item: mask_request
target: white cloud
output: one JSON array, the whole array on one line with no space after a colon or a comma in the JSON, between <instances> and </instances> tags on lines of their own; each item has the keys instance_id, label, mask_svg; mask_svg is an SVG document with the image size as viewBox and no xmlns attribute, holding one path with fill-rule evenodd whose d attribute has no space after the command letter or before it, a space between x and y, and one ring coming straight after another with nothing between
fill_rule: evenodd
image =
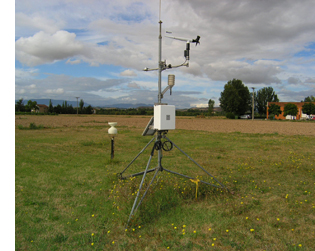
<instances>
[{"instance_id":1,"label":"white cloud","mask_svg":"<svg viewBox=\"0 0 315 251\"><path fill-rule=\"evenodd\" d=\"M52 63L57 60L60 60L77 55L83 52L84 48L83 43L75 40L76 36L74 33L70 33L66 31L57 31L55 34L51 35L41 31L37 33L33 36L28 38L21 38L17 40L15 45L16 51L16 58L22 63L28 66L32 66L49 63Z\"/></svg>"},{"instance_id":2,"label":"white cloud","mask_svg":"<svg viewBox=\"0 0 315 251\"><path fill-rule=\"evenodd\" d=\"M250 64L246 62L234 61L228 61L226 62L220 62L209 64L206 68L206 72L207 76L213 80L222 81L228 81L234 79L239 79L246 83L258 84L262 83L267 85L272 84L280 84L282 81L275 76L282 71L280 67L272 65L254 64Z\"/></svg>"},{"instance_id":3,"label":"white cloud","mask_svg":"<svg viewBox=\"0 0 315 251\"><path fill-rule=\"evenodd\" d=\"M27 33L42 31L47 33L52 34L56 32L60 29L61 24L58 24L55 20L51 20L39 15L30 16L20 12L15 14L15 24L17 28L16 33L18 35L28 35Z\"/></svg>"},{"instance_id":4,"label":"white cloud","mask_svg":"<svg viewBox=\"0 0 315 251\"><path fill-rule=\"evenodd\" d=\"M136 89L140 89L141 88L137 83L133 82L131 83L129 83L128 86L129 88Z\"/></svg>"},{"instance_id":5,"label":"white cloud","mask_svg":"<svg viewBox=\"0 0 315 251\"><path fill-rule=\"evenodd\" d=\"M60 88L56 89L48 89L44 92L47 94L63 94L64 93L64 89L63 88Z\"/></svg>"},{"instance_id":6,"label":"white cloud","mask_svg":"<svg viewBox=\"0 0 315 251\"><path fill-rule=\"evenodd\" d=\"M120 76L126 76L124 77L128 76L132 77L133 76L137 76L137 74L133 71L129 69L126 70L120 73Z\"/></svg>"},{"instance_id":7,"label":"white cloud","mask_svg":"<svg viewBox=\"0 0 315 251\"><path fill-rule=\"evenodd\" d=\"M55 99L74 100L74 97L78 96L83 97L88 103L95 104L95 102L100 100L102 95L100 94L103 92L110 93L116 92L121 94L121 91L117 88L128 81L125 79L114 79L100 80L95 78L89 77L74 77L63 75L48 75L45 79L33 77L32 79L20 79L16 80L15 91L16 97L20 98L22 93L23 97L34 98L50 98Z\"/></svg>"},{"instance_id":8,"label":"white cloud","mask_svg":"<svg viewBox=\"0 0 315 251\"><path fill-rule=\"evenodd\" d=\"M305 83L308 83L315 84L315 76L314 78L310 78L305 81Z\"/></svg>"},{"instance_id":9,"label":"white cloud","mask_svg":"<svg viewBox=\"0 0 315 251\"><path fill-rule=\"evenodd\" d=\"M25 89L21 88L23 89L20 89L16 90L16 94L25 94L26 93Z\"/></svg>"},{"instance_id":10,"label":"white cloud","mask_svg":"<svg viewBox=\"0 0 315 251\"><path fill-rule=\"evenodd\" d=\"M288 81L289 85L290 84L296 85L301 83L301 80L299 78L293 77L289 77L287 81Z\"/></svg>"},{"instance_id":11,"label":"white cloud","mask_svg":"<svg viewBox=\"0 0 315 251\"><path fill-rule=\"evenodd\" d=\"M69 58L66 62L66 64L72 64L70 65L80 64L81 62L82 61L78 59L76 60L72 60L72 62Z\"/></svg>"},{"instance_id":12,"label":"white cloud","mask_svg":"<svg viewBox=\"0 0 315 251\"><path fill-rule=\"evenodd\" d=\"M20 69L16 68L15 71L15 76L16 80L22 79L26 80L27 79L31 79L35 76L37 76L39 71L38 70L38 69L31 68L25 69Z\"/></svg>"},{"instance_id":13,"label":"white cloud","mask_svg":"<svg viewBox=\"0 0 315 251\"><path fill-rule=\"evenodd\" d=\"M206 103L199 103L195 104L191 104L190 106L192 107L203 108L208 107L208 104Z\"/></svg>"}]
</instances>

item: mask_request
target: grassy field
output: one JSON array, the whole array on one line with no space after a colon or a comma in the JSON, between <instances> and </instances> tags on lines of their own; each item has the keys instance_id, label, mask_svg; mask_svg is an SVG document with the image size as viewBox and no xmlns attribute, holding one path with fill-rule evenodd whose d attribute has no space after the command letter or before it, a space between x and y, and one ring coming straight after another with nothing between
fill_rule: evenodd
<instances>
[{"instance_id":1,"label":"grassy field","mask_svg":"<svg viewBox=\"0 0 315 251\"><path fill-rule=\"evenodd\" d=\"M196 199L196 184L187 179L164 172L160 173L128 228L126 224L142 177L121 180L116 177L152 138L141 136L142 129L118 126L119 135L115 140L115 160L110 160L110 139L107 134L108 125L101 125L58 128L46 128L36 125L33 130L15 127L15 250L215 250L315 250L315 153L315 138L310 136L284 136L276 134L216 133L198 131L175 130L169 133L168 137L229 189L231 193L199 183ZM212 181L182 153L175 149L169 152L163 152L162 164L165 168L194 177ZM153 147L149 147L125 173L129 174L144 170ZM156 151L152 161L152 168L158 164ZM154 173L150 173L144 184L148 184Z\"/></svg>"}]
</instances>

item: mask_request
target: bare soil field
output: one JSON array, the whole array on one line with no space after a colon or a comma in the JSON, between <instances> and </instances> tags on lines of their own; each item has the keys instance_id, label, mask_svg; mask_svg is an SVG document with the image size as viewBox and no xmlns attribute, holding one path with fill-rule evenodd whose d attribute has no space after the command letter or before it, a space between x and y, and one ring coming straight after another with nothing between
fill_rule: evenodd
<instances>
[{"instance_id":1,"label":"bare soil field","mask_svg":"<svg viewBox=\"0 0 315 251\"><path fill-rule=\"evenodd\" d=\"M193 130L199 130L213 132L221 132L262 133L260 134L269 133L271 134L276 133L283 135L300 135L315 136L315 122L311 121L285 121L247 120L232 120L228 119L181 117L176 117L176 129ZM99 126L103 124L105 128L109 128L107 122L118 122L117 126L125 126L135 128L144 129L150 118L149 116L122 116L94 115L60 115L56 116L40 115L15 115L15 126L21 125L27 127L34 122L37 126L42 125L45 127L54 128L67 127L90 126Z\"/></svg>"}]
</instances>

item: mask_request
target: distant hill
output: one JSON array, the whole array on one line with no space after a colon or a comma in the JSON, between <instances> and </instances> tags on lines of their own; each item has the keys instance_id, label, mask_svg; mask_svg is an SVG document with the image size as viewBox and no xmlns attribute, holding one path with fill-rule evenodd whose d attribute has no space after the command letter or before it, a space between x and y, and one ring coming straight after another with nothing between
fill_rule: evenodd
<instances>
[{"instance_id":1,"label":"distant hill","mask_svg":"<svg viewBox=\"0 0 315 251\"><path fill-rule=\"evenodd\" d=\"M140 103L136 104L116 104L104 106L99 107L102 108L115 108L122 109L139 108L153 108L153 105L143 104L144 103Z\"/></svg>"}]
</instances>

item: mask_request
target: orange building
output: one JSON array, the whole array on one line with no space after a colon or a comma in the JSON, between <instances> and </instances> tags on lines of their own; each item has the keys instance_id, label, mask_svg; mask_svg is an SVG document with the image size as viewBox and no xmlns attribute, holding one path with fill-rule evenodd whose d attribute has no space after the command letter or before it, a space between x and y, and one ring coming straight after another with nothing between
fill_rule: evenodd
<instances>
[{"instance_id":1,"label":"orange building","mask_svg":"<svg viewBox=\"0 0 315 251\"><path fill-rule=\"evenodd\" d=\"M298 109L298 112L295 119L298 120L302 118L302 114L304 115L302 111L302 106L306 103L304 102L268 102L267 105L267 120L269 116L269 107L272 103L273 104L280 106L280 108L282 112L278 117L276 114L275 118L278 119L286 119L284 115L283 114L284 109L285 105L291 103L296 105ZM311 102L314 103L315 105L315 102Z\"/></svg>"}]
</instances>

